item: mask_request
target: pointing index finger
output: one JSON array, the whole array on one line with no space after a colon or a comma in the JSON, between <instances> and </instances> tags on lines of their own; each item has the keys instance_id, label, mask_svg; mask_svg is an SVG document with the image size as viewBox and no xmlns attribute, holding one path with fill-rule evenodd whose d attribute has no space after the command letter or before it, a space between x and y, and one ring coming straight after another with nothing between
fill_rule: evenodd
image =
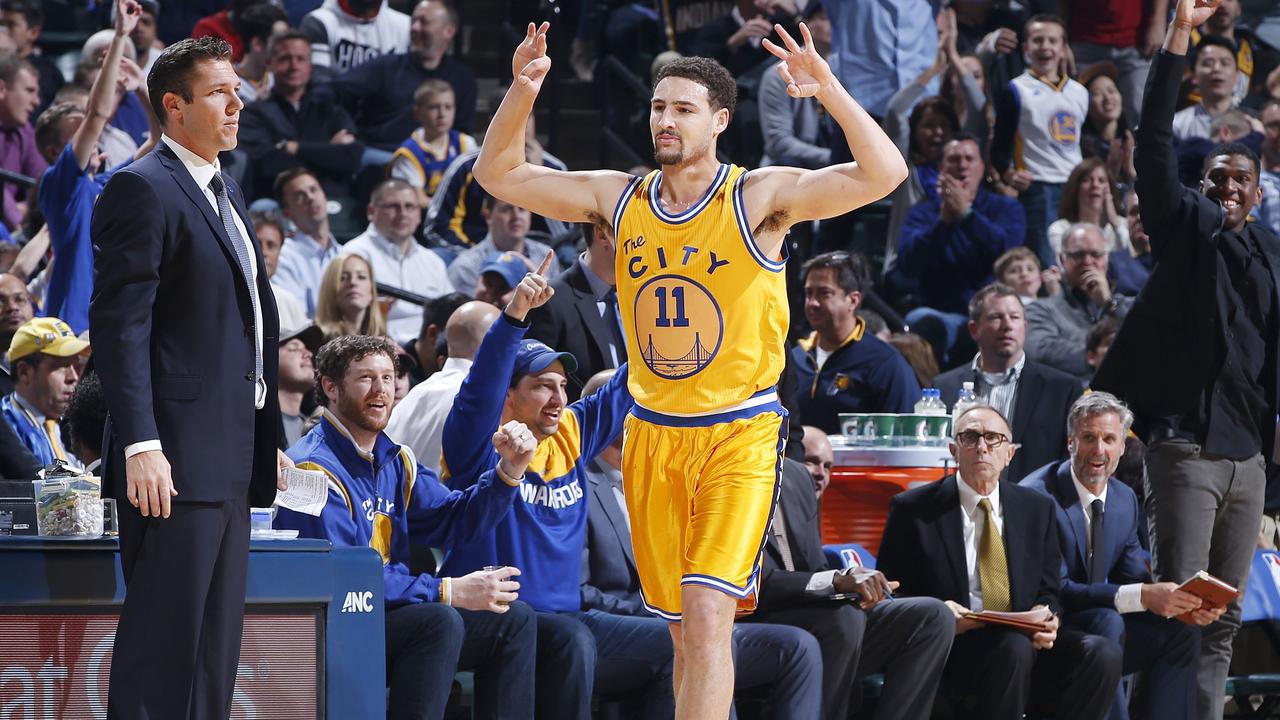
<instances>
[{"instance_id":1,"label":"pointing index finger","mask_svg":"<svg viewBox=\"0 0 1280 720\"><path fill-rule=\"evenodd\" d=\"M545 256L536 273L536 275L544 277L549 269L552 259L552 253L548 252Z\"/></svg>"}]
</instances>

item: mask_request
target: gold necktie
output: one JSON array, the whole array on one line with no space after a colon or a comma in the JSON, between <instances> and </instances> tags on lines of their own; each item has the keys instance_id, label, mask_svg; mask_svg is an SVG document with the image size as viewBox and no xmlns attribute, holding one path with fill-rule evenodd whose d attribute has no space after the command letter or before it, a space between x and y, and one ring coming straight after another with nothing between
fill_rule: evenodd
<instances>
[{"instance_id":1,"label":"gold necktie","mask_svg":"<svg viewBox=\"0 0 1280 720\"><path fill-rule=\"evenodd\" d=\"M1000 611L1011 611L1007 563L1004 545L996 527L989 500L983 497L978 505L984 514L983 534L978 551L979 578L983 596L983 605L985 610Z\"/></svg>"},{"instance_id":2,"label":"gold necktie","mask_svg":"<svg viewBox=\"0 0 1280 720\"><path fill-rule=\"evenodd\" d=\"M44 422L45 432L50 442L52 450L56 458L60 460L66 460L66 456L59 439L60 431L57 420L46 418Z\"/></svg>"}]
</instances>

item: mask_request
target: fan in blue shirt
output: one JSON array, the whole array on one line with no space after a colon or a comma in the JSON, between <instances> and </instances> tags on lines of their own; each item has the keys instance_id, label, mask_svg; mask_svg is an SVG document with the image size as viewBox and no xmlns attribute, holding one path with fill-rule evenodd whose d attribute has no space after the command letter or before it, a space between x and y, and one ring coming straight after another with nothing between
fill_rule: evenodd
<instances>
[{"instance_id":1,"label":"fan in blue shirt","mask_svg":"<svg viewBox=\"0 0 1280 720\"><path fill-rule=\"evenodd\" d=\"M114 172L133 161L130 157L103 173L104 159L98 147L101 134L121 103L117 95L118 84L137 95L150 130L150 137L134 157L141 157L153 148L161 133L147 96L148 91L142 71L131 61L123 59L123 52L129 40L125 25L136 22L136 16L126 15L126 20L117 19L114 33L100 72L94 82L85 109L70 103L56 103L41 114L36 123L36 143L49 165L41 180L38 201L49 231L54 261L47 271L49 275L44 307L45 315L62 318L77 334L89 329L88 308L93 285L93 254L90 236L90 224L95 201Z\"/></svg>"},{"instance_id":2,"label":"fan in blue shirt","mask_svg":"<svg viewBox=\"0 0 1280 720\"><path fill-rule=\"evenodd\" d=\"M455 575L492 565L512 566L521 570L521 597L537 611L538 638L537 685L537 717L589 718L594 679L601 677L599 693L613 695L621 691L634 695L647 707L672 706L672 646L666 623L655 618L617 616L596 610L582 611L579 589L588 511L586 465L617 436L634 403L627 388L627 364L620 367L614 377L594 395L566 405L566 371L577 369L575 358L524 336L529 326L526 314L549 300L554 291L544 278L553 255L549 254L538 271L524 275L504 312L493 324L481 344L444 426L442 471L446 483L457 491L468 487L498 462L497 453L484 441L501 423L517 420L528 426L539 442L517 499L492 534L454 550L445 558L441 571Z\"/></svg>"}]
</instances>

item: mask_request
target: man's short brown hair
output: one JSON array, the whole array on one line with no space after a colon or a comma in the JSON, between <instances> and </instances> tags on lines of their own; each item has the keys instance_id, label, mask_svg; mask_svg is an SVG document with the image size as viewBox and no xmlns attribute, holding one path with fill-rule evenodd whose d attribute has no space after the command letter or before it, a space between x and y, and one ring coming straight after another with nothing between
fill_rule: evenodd
<instances>
[{"instance_id":1,"label":"man's short brown hair","mask_svg":"<svg viewBox=\"0 0 1280 720\"><path fill-rule=\"evenodd\" d=\"M714 59L694 56L679 58L665 65L656 73L653 83L655 89L660 81L668 77L684 78L695 82L707 88L710 107L713 113L722 108L727 108L731 119L736 106L737 90L736 81L726 68Z\"/></svg>"},{"instance_id":2,"label":"man's short brown hair","mask_svg":"<svg viewBox=\"0 0 1280 720\"><path fill-rule=\"evenodd\" d=\"M327 378L340 385L347 370L351 364L371 355L382 354L389 358L394 366L398 365L396 348L385 337L360 335L344 335L336 338L324 344L315 355L313 360L316 378L316 399L321 405L328 406L328 399L322 386L322 378Z\"/></svg>"},{"instance_id":3,"label":"man's short brown hair","mask_svg":"<svg viewBox=\"0 0 1280 720\"><path fill-rule=\"evenodd\" d=\"M167 116L163 103L164 94L175 93L187 103L193 102L192 77L199 62L207 61L230 61L232 54L231 46L223 39L211 36L196 38L186 38L167 47L156 60L147 78L150 103L162 127L167 124Z\"/></svg>"}]
</instances>

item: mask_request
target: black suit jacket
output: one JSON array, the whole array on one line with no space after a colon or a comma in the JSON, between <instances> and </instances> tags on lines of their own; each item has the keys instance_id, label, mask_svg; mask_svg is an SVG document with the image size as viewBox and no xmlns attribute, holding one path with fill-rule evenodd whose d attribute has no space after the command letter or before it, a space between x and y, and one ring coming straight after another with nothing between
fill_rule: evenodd
<instances>
[{"instance_id":1,"label":"black suit jacket","mask_svg":"<svg viewBox=\"0 0 1280 720\"><path fill-rule=\"evenodd\" d=\"M1036 469L1046 464L1066 457L1066 421L1071 405L1083 394L1079 379L1051 367L1028 360L1024 365L1015 395L1011 423L1014 442L1021 444L1005 473L1005 478L1015 484ZM953 407L963 383L972 380L977 388L976 374L968 363L941 374L933 381L948 407Z\"/></svg>"},{"instance_id":2,"label":"black suit jacket","mask_svg":"<svg viewBox=\"0 0 1280 720\"><path fill-rule=\"evenodd\" d=\"M223 501L246 498L255 506L266 506L274 500L278 422L278 314L260 250L240 190L227 178L229 198L245 225L258 263L257 286L263 320L263 368L267 389L264 409L254 409L254 332L251 299L233 247L214 208L175 153L162 141L156 150L112 176L98 199L92 221L96 281L89 309L95 364L101 378L109 414L102 475L121 497L125 490L123 448L135 442L159 439L172 470L179 501Z\"/></svg>"},{"instance_id":3,"label":"black suit jacket","mask_svg":"<svg viewBox=\"0 0 1280 720\"><path fill-rule=\"evenodd\" d=\"M569 375L568 393L570 403L577 400L585 383L595 373L612 367L609 350L609 330L599 311L584 269L580 261L576 261L551 283L556 292L548 303L529 314L531 325L528 336L539 340L555 350L573 354L578 364L577 370ZM626 362L626 347L620 344L618 348L618 364Z\"/></svg>"},{"instance_id":4,"label":"black suit jacket","mask_svg":"<svg viewBox=\"0 0 1280 720\"><path fill-rule=\"evenodd\" d=\"M1152 419L1192 412L1209 383L1219 375L1225 361L1226 329L1218 323L1216 242L1225 217L1219 204L1179 183L1172 134L1172 119L1187 58L1159 50L1154 58L1143 101L1142 122L1136 133L1135 165L1139 176L1136 184L1144 225L1151 238L1154 267L1144 288L1135 301L1092 382L1093 389L1108 391L1127 401L1135 414L1139 433L1143 435ZM1264 457L1271 457L1280 383L1275 339L1271 337L1262 374L1264 396L1269 408L1265 418L1259 418ZM1262 247L1275 288L1280 291L1280 241L1261 223L1248 223L1243 233ZM1273 293L1272 308L1280 304L1280 295Z\"/></svg>"},{"instance_id":5,"label":"black suit jacket","mask_svg":"<svg viewBox=\"0 0 1280 720\"><path fill-rule=\"evenodd\" d=\"M648 616L641 599L639 579L632 548L631 533L599 459L588 462L586 473L588 488L588 523L587 540L583 552L580 592L583 611L594 609L614 614Z\"/></svg>"},{"instance_id":6,"label":"black suit jacket","mask_svg":"<svg viewBox=\"0 0 1280 720\"><path fill-rule=\"evenodd\" d=\"M787 571L772 526L767 536L763 555L760 600L760 611L765 612L816 602L828 602L807 594L804 590L814 573L829 569L823 550L819 529L820 522L812 477L804 465L791 459L784 459L779 501L773 515L782 514L795 571Z\"/></svg>"},{"instance_id":7,"label":"black suit jacket","mask_svg":"<svg viewBox=\"0 0 1280 720\"><path fill-rule=\"evenodd\" d=\"M898 593L904 596L928 596L969 606L969 590L957 476L951 475L939 481L901 493L892 500L877 560L877 567L887 578L901 582ZM999 487L1001 505L1004 513L1004 538L1010 588L1011 610L1026 611L1039 604L1047 605L1057 614L1061 613L1058 597L1061 574L1061 561L1054 502L1044 494L1001 480Z\"/></svg>"}]
</instances>

